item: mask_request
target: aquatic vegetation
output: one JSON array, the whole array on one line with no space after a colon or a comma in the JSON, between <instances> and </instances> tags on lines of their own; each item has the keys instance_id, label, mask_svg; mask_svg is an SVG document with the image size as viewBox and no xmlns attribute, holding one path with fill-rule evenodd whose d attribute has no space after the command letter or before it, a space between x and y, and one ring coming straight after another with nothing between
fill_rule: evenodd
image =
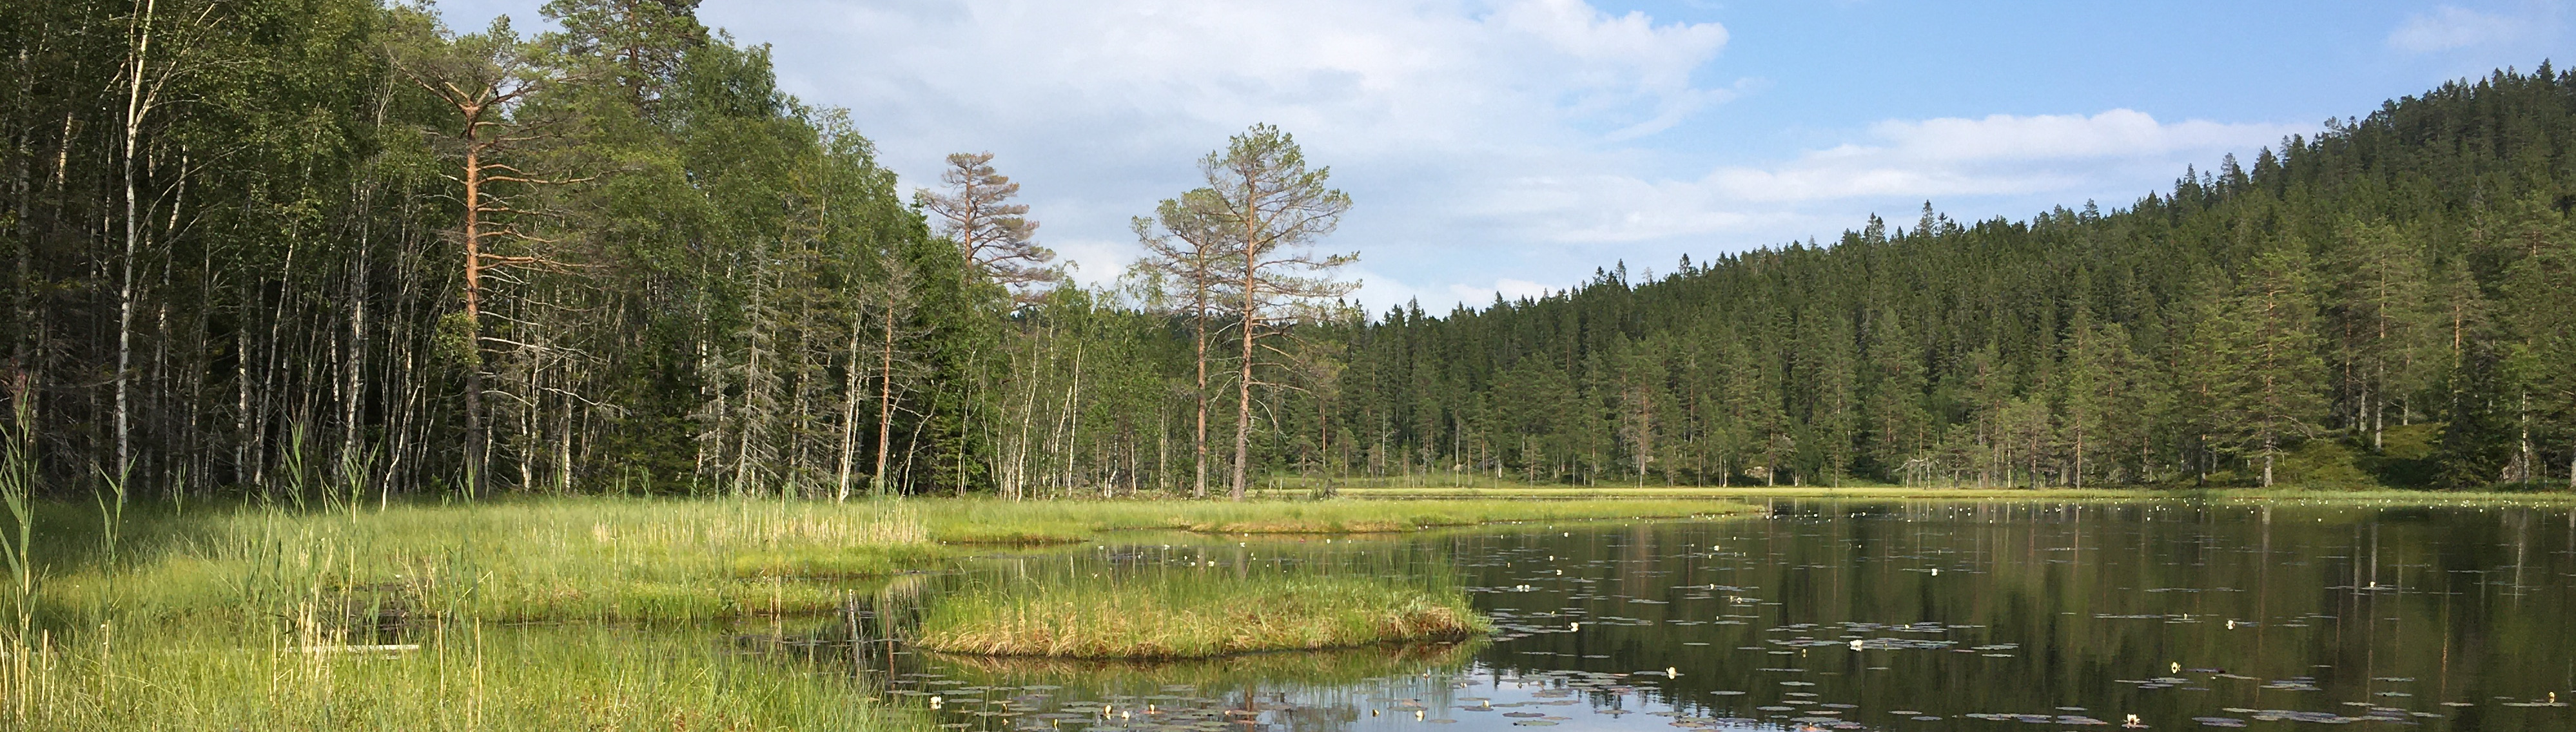
<instances>
[{"instance_id":1,"label":"aquatic vegetation","mask_svg":"<svg viewBox=\"0 0 2576 732\"><path fill-rule=\"evenodd\" d=\"M1265 572L1241 574L1220 568L1201 571L1162 571L1139 576L1109 576L1095 582L1020 582L969 587L942 599L925 613L917 641L923 647L949 653L1082 658L1189 658L1264 651L1334 648L1404 641L1461 639L1490 631L1492 624L1472 609L1463 592L1413 581L1360 576Z\"/></svg>"},{"instance_id":2,"label":"aquatic vegetation","mask_svg":"<svg viewBox=\"0 0 2576 732\"><path fill-rule=\"evenodd\" d=\"M947 655L941 659L954 677L979 685L1003 687L1047 684L1100 689L1156 689L1186 684L1203 693L1255 685L1272 686L1289 683L1312 686L1348 685L1383 677L1421 673L1425 669L1455 671L1464 667L1485 644L1480 638L1463 642L1405 643L1293 653L1253 653L1201 658L1173 659L1014 657L963 654Z\"/></svg>"},{"instance_id":3,"label":"aquatic vegetation","mask_svg":"<svg viewBox=\"0 0 2576 732\"><path fill-rule=\"evenodd\" d=\"M1139 530L1169 530L1234 534L1325 534L1393 532L1516 521L1556 521L1737 515L1751 511L1752 507L1732 501L1692 500L1363 500L1210 502L1190 501L1012 501L981 499L917 501L932 538L948 543L1060 543L1087 540L1109 532Z\"/></svg>"}]
</instances>

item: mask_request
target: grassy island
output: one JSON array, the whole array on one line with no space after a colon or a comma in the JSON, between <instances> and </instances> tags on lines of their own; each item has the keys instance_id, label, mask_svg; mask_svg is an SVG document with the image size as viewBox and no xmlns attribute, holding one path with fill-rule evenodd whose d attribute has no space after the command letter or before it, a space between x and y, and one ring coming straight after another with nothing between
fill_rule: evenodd
<instances>
[{"instance_id":1,"label":"grassy island","mask_svg":"<svg viewBox=\"0 0 2576 732\"><path fill-rule=\"evenodd\" d=\"M1406 641L1457 640L1490 631L1490 622L1471 609L1464 593L1450 588L1426 588L1383 579L1345 576L1238 577L1232 575L1182 576L1135 581L970 589L944 599L924 617L918 643L927 648L950 653L1079 658L1197 658L1256 652L1337 648Z\"/></svg>"}]
</instances>

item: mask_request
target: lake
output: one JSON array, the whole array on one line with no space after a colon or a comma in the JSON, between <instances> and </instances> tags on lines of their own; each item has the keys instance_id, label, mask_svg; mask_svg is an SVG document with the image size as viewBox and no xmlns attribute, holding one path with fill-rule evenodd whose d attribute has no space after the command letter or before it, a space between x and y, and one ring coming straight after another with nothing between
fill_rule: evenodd
<instances>
[{"instance_id":1,"label":"lake","mask_svg":"<svg viewBox=\"0 0 2576 732\"><path fill-rule=\"evenodd\" d=\"M1517 729L1887 730L2290 727L2314 724L2398 725L2427 730L2576 730L2576 596L2576 520L2567 509L2506 506L2209 505L2187 502L2015 503L1777 501L1759 519L1510 526L1381 538L1169 538L991 558L967 573L923 580L832 627L784 634L782 662L864 679L951 729L1135 731ZM1408 574L1463 589L1499 624L1493 637L1469 643L1272 654L1170 664L963 658L911 652L879 631L956 582L1111 582L1145 573L1246 573L1292 569Z\"/></svg>"}]
</instances>

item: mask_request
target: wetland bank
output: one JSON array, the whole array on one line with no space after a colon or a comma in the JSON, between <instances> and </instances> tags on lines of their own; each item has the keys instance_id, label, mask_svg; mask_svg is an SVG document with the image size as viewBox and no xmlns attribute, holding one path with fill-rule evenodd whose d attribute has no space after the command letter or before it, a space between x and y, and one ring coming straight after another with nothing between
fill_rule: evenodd
<instances>
[{"instance_id":1,"label":"wetland bank","mask_svg":"<svg viewBox=\"0 0 2576 732\"><path fill-rule=\"evenodd\" d=\"M108 635L59 626L60 645L34 654L48 729L342 728L431 729L712 728L1062 730L1385 730L1412 726L1911 730L2068 728L2137 723L2162 728L2403 722L2427 730L2550 730L2576 724L2576 640L2571 640L2576 521L2564 503L2304 504L2174 500L1995 501L1772 499L1769 508L1671 517L1548 518L1370 534L1222 534L1164 529L1097 532L1081 543L937 545L937 572L819 577L747 574L741 611L498 622L457 604L451 617L389 619L348 607L348 560L268 558L269 566L316 568L258 612L175 611L175 600L132 589L112 600L83 577L58 577L59 602L124 613ZM1292 589L1320 578L1354 579L1454 600L1491 626L1471 638L1166 660L945 653L923 642L955 608L1012 596L1102 596L1146 613L1152 597L1233 601L1238 588ZM792 536L774 508L724 507L736 533ZM484 582L496 591L514 581L487 567Z\"/></svg>"},{"instance_id":2,"label":"wetland bank","mask_svg":"<svg viewBox=\"0 0 2576 732\"><path fill-rule=\"evenodd\" d=\"M1810 119L1854 104L1759 104L1802 119L1788 135L1696 135L1684 118L1742 91L1698 86L1727 29L1567 0L1381 4L1446 22L1359 23L1297 3L1186 3L1120 16L1083 3L1022 3L1033 12L891 13L974 24L908 38L1008 39L1047 63L857 62L817 72L805 51L703 25L696 0L545 0L537 16L451 26L434 3L405 0L0 1L0 248L0 730L956 729L983 732L1380 732L1415 726L1788 730L2399 725L2442 731L2574 729L2569 582L2576 521L2576 74L2544 63L2445 83L2313 130L2112 112L2047 117ZM1879 206L1837 175L1962 191L1954 174L1884 176L1840 163L1874 156L2058 186L2060 163L2136 174L2189 156L2132 200L1944 214L1912 193L1840 231L1729 239L1821 218L1709 206ZM1216 62L1091 63L1182 46L1226 57L1335 56L1281 84ZM1780 154L1782 191L1745 189L1769 163L1659 145L1815 141L1864 129L1877 139ZM2154 65L2086 78L2085 100L2136 93L2123 78L2187 83L2174 100L2223 93L2227 79ZM1661 177L1652 160L1718 167L1682 195L1555 195ZM1361 304L1360 247L1402 243L1367 260L1380 285L1493 300ZM1176 80L1104 116L1059 105L1169 71ZM1765 41L1745 50L1882 69L1938 66L1839 53ZM854 110L788 94L781 80L882 90ZM2081 23L2081 32L2206 25L2204 10L2137 3L2175 23ZM1398 48L1406 74L1348 75L1351 48ZM2046 127L2125 139L2134 123L2188 144L2070 144ZM1963 129L2010 143L1916 155ZM2353 23L2255 23L2281 41ZM906 75L1009 70L946 90ZM1965 13L1930 13L1963 33L2014 27ZM990 153L922 149L905 124ZM1296 23L1182 21L1203 13L1270 13ZM1314 157L1265 114L1323 132ZM831 42L832 59L913 46ZM1467 139L1575 147L1526 156ZM2010 32L1961 49L2036 49ZM1079 32L1112 14L1138 32ZM1145 77L1049 81L1108 68ZM1601 255L1588 279L1561 254ZM975 129L1046 137L977 142ZM962 88L978 102L917 104Z\"/></svg>"}]
</instances>

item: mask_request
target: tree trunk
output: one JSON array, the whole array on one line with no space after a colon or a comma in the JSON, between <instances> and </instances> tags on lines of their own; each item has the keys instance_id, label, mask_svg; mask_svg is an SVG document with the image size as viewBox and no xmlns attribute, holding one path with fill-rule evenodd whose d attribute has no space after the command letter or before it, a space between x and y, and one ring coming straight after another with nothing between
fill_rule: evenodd
<instances>
[{"instance_id":1,"label":"tree trunk","mask_svg":"<svg viewBox=\"0 0 2576 732\"><path fill-rule=\"evenodd\" d=\"M1196 423L1194 437L1195 463L1195 477L1193 497L1204 499L1207 495L1208 461L1207 430L1208 410L1208 374L1206 305L1204 294L1206 286L1203 282L1197 285L1201 294L1195 321L1196 387L1194 394L1196 405Z\"/></svg>"},{"instance_id":2,"label":"tree trunk","mask_svg":"<svg viewBox=\"0 0 2576 732\"><path fill-rule=\"evenodd\" d=\"M2085 449L2083 430L2079 428L2075 430L2074 459L2074 464L2071 484L2073 488L2081 490L2083 486Z\"/></svg>"},{"instance_id":3,"label":"tree trunk","mask_svg":"<svg viewBox=\"0 0 2576 732\"><path fill-rule=\"evenodd\" d=\"M467 366L465 395L464 493L469 500L483 496L486 447L485 417L483 405L483 357L479 325L480 307L480 280L482 261L480 246L482 166L480 160L480 149L474 138L478 129L473 123L477 115L469 112L466 130L467 144L463 169L463 184L465 189L464 234L463 324Z\"/></svg>"},{"instance_id":4,"label":"tree trunk","mask_svg":"<svg viewBox=\"0 0 2576 732\"><path fill-rule=\"evenodd\" d=\"M892 363L894 351L894 314L889 307L882 329L881 356L879 379L880 384L878 433L874 468L871 487L872 494L878 497L889 496L886 483L886 476L892 416Z\"/></svg>"},{"instance_id":5,"label":"tree trunk","mask_svg":"<svg viewBox=\"0 0 2576 732\"><path fill-rule=\"evenodd\" d=\"M150 108L143 95L143 84L150 43L155 0L145 0L137 25L136 46L132 57L121 154L124 216L124 248L118 302L117 368L114 377L114 421L115 443L114 480L123 481L130 476L132 455L130 432L131 332L135 300L135 273L141 229L138 206L136 157L140 125Z\"/></svg>"},{"instance_id":6,"label":"tree trunk","mask_svg":"<svg viewBox=\"0 0 2576 732\"><path fill-rule=\"evenodd\" d=\"M1251 412L1249 399L1255 352L1255 331L1259 318L1257 251L1248 239L1244 253L1243 305L1239 327L1241 347L1234 459L1229 499L1235 501L1243 501L1247 491Z\"/></svg>"},{"instance_id":7,"label":"tree trunk","mask_svg":"<svg viewBox=\"0 0 2576 732\"><path fill-rule=\"evenodd\" d=\"M860 365L860 345L863 329L860 319L854 316L848 341L844 388L844 402L837 474L836 502L845 502L849 497L856 445L858 406L861 396L863 370Z\"/></svg>"}]
</instances>

